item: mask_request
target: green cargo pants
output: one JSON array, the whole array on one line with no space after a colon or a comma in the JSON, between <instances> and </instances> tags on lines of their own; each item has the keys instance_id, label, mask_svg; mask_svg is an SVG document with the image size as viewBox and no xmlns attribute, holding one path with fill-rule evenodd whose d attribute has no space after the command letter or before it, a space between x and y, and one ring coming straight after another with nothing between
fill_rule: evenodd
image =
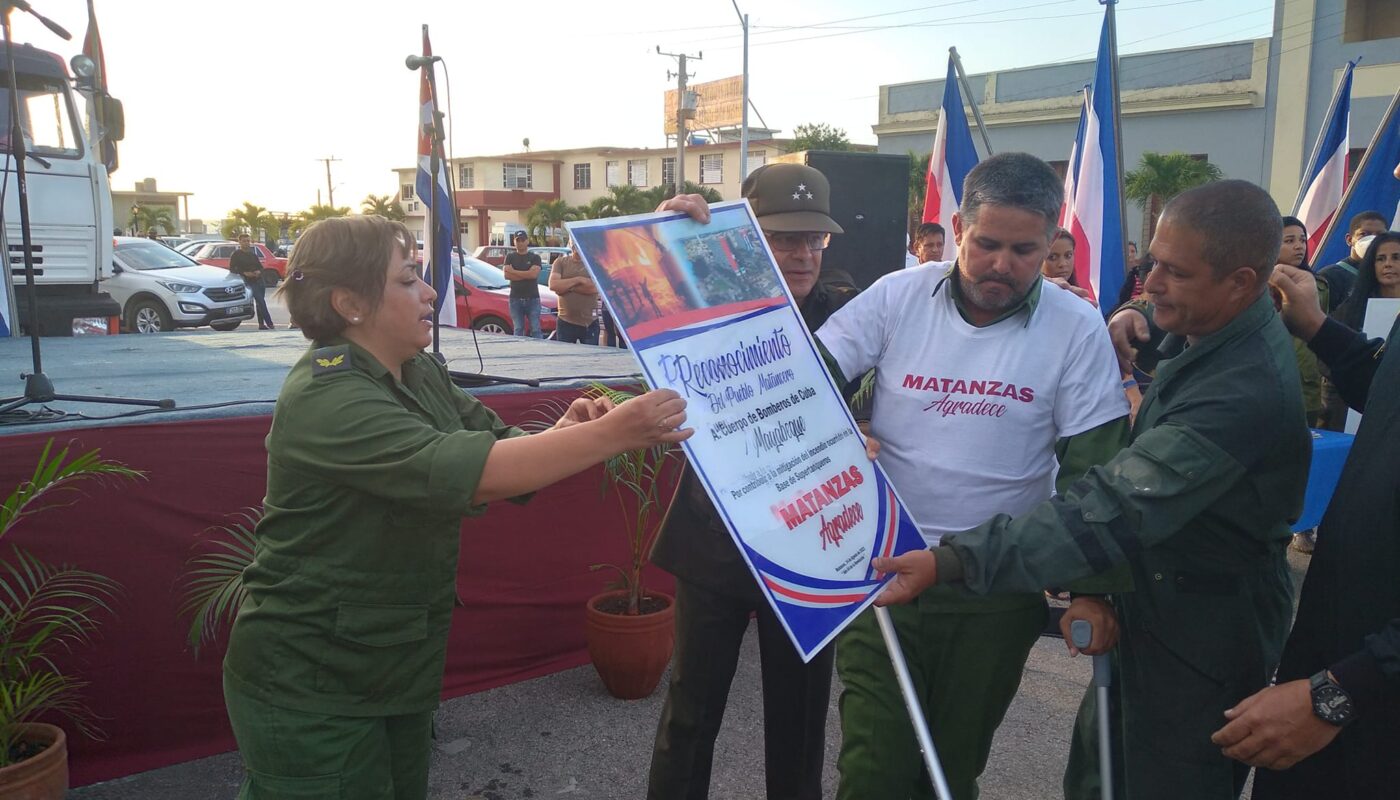
<instances>
[{"instance_id":1,"label":"green cargo pants","mask_svg":"<svg viewBox=\"0 0 1400 800\"><path fill-rule=\"evenodd\" d=\"M956 800L973 800L978 796L977 779L987 763L995 731L1019 687L1027 655L1045 625L1048 612L1042 596L968 598L949 589L936 587L924 592L915 604L889 608L949 786ZM837 638L837 669L844 686L840 699L842 742L838 764L840 779L837 800L894 800L935 798L873 611L866 611Z\"/></svg>"},{"instance_id":2,"label":"green cargo pants","mask_svg":"<svg viewBox=\"0 0 1400 800\"><path fill-rule=\"evenodd\" d=\"M428 770L431 747L432 711L388 717L347 717L305 713L273 706L243 694L224 682L226 706L246 773L238 798L244 800L423 800L427 797Z\"/></svg>"}]
</instances>

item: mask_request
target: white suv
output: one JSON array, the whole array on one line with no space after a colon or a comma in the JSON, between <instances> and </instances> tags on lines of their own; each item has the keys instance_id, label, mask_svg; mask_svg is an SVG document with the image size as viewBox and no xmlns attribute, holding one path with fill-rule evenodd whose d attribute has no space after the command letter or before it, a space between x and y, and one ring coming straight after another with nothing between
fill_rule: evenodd
<instances>
[{"instance_id":1,"label":"white suv","mask_svg":"<svg viewBox=\"0 0 1400 800\"><path fill-rule=\"evenodd\" d=\"M130 332L149 333L209 325L216 330L229 331L253 316L252 298L243 280L220 268L200 264L156 241L133 237L114 237L113 276L103 281L101 286L121 305L124 328Z\"/></svg>"}]
</instances>

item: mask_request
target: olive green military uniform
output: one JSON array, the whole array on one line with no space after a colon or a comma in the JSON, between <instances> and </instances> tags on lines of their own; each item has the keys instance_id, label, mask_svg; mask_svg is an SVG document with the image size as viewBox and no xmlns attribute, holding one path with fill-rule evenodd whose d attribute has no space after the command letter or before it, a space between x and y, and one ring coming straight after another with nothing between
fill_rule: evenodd
<instances>
[{"instance_id":1,"label":"olive green military uniform","mask_svg":"<svg viewBox=\"0 0 1400 800\"><path fill-rule=\"evenodd\" d=\"M654 548L652 561L677 577L676 645L666 698L654 745L647 796L651 800L701 800L709 796L713 754L742 642L752 614L757 617L763 691L766 792L769 800L820 800L832 667L832 649L828 646L804 665L695 474L687 466ZM818 284L798 307L805 324L812 331L858 293L854 286Z\"/></svg>"},{"instance_id":2,"label":"olive green military uniform","mask_svg":"<svg viewBox=\"0 0 1400 800\"><path fill-rule=\"evenodd\" d=\"M365 350L339 339L312 348L292 369L279 396L268 441L266 514L257 527L255 556L243 577L248 596L235 621L224 666L225 700L247 772L240 799L426 798L431 711L438 705L454 594L461 519L485 510L471 501L493 443L522 433L451 384L444 367L424 353L404 364L398 381Z\"/></svg>"},{"instance_id":3,"label":"olive green military uniform","mask_svg":"<svg viewBox=\"0 0 1400 800\"><path fill-rule=\"evenodd\" d=\"M975 592L1022 590L1064 582L1128 562L1136 591L1114 597L1120 625L1114 689L1116 796L1125 800L1237 798L1249 768L1224 757L1208 737L1224 723L1222 712L1266 685L1277 663L1291 613L1291 586L1285 558L1289 521L1300 512L1310 455L1295 358L1288 335L1265 295L1224 327L1161 364L1136 418L1131 445L1103 466L1092 469L1067 492L1015 520L1002 516L970 531L945 538L935 551L941 582L962 581ZM1090 737L1077 737L1065 788L1070 798L1097 797ZM1081 717L1080 732L1093 731L1092 722Z\"/></svg>"}]
</instances>

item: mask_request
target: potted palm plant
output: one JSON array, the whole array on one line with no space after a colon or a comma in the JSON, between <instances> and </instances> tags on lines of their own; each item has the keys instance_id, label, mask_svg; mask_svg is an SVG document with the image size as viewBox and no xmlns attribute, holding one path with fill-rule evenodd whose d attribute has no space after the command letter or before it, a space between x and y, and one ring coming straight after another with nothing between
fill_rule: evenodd
<instances>
[{"instance_id":1,"label":"potted palm plant","mask_svg":"<svg viewBox=\"0 0 1400 800\"><path fill-rule=\"evenodd\" d=\"M11 546L7 554L0 555L0 797L34 800L62 800L68 783L66 737L62 728L36 720L64 716L77 732L97 738L101 735L77 693L86 683L63 670L55 661L57 654L89 642L103 614L108 614L119 587L109 578L67 565L51 566L18 546ZM25 518L46 507L85 480L140 479L145 474L104 458L94 449L69 459L67 447L52 455L52 439L45 446L31 479L19 485L0 506L0 542Z\"/></svg>"},{"instance_id":2,"label":"potted palm plant","mask_svg":"<svg viewBox=\"0 0 1400 800\"><path fill-rule=\"evenodd\" d=\"M639 699L652 694L670 660L674 642L674 597L644 586L644 570L650 562L651 548L664 521L670 498L662 498L669 466L679 462L681 450L667 444L617 454L605 463L602 490L616 499L623 513L627 552L625 562L593 564L592 571L607 570L617 575L606 590L590 598L586 605L585 634L590 657L608 692L619 699ZM548 400L536 408L538 418L522 422L522 429L533 431L547 430L565 411L564 404ZM586 396L604 397L619 405L637 395L595 382L586 390Z\"/></svg>"},{"instance_id":3,"label":"potted palm plant","mask_svg":"<svg viewBox=\"0 0 1400 800\"><path fill-rule=\"evenodd\" d=\"M611 492L621 507L628 547L626 563L596 564L591 569L615 571L617 577L607 590L591 598L586 605L586 638L591 659L609 693L621 699L639 699L651 695L671 658L674 641L674 597L644 586L644 574L655 539L664 521L670 498L661 497L668 466L679 461L680 450L670 444L624 452L608 460L604 466L604 492ZM589 391L619 404L633 397L632 393L595 383Z\"/></svg>"}]
</instances>

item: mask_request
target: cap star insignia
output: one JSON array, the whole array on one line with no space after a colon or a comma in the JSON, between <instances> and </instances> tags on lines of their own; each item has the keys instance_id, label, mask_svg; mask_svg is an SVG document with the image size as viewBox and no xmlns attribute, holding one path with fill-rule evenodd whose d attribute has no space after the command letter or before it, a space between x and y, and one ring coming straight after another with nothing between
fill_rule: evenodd
<instances>
[{"instance_id":1,"label":"cap star insignia","mask_svg":"<svg viewBox=\"0 0 1400 800\"><path fill-rule=\"evenodd\" d=\"M807 188L805 184L799 184L797 187L797 191L800 192L806 192Z\"/></svg>"},{"instance_id":2,"label":"cap star insignia","mask_svg":"<svg viewBox=\"0 0 1400 800\"><path fill-rule=\"evenodd\" d=\"M792 196L793 199L800 199L801 197L800 193L795 192Z\"/></svg>"},{"instance_id":3,"label":"cap star insignia","mask_svg":"<svg viewBox=\"0 0 1400 800\"><path fill-rule=\"evenodd\" d=\"M813 199L814 197L813 193L807 191L806 195L806 199Z\"/></svg>"},{"instance_id":4,"label":"cap star insignia","mask_svg":"<svg viewBox=\"0 0 1400 800\"><path fill-rule=\"evenodd\" d=\"M351 369L349 346L344 345L319 348L312 353L312 376L318 376Z\"/></svg>"}]
</instances>

